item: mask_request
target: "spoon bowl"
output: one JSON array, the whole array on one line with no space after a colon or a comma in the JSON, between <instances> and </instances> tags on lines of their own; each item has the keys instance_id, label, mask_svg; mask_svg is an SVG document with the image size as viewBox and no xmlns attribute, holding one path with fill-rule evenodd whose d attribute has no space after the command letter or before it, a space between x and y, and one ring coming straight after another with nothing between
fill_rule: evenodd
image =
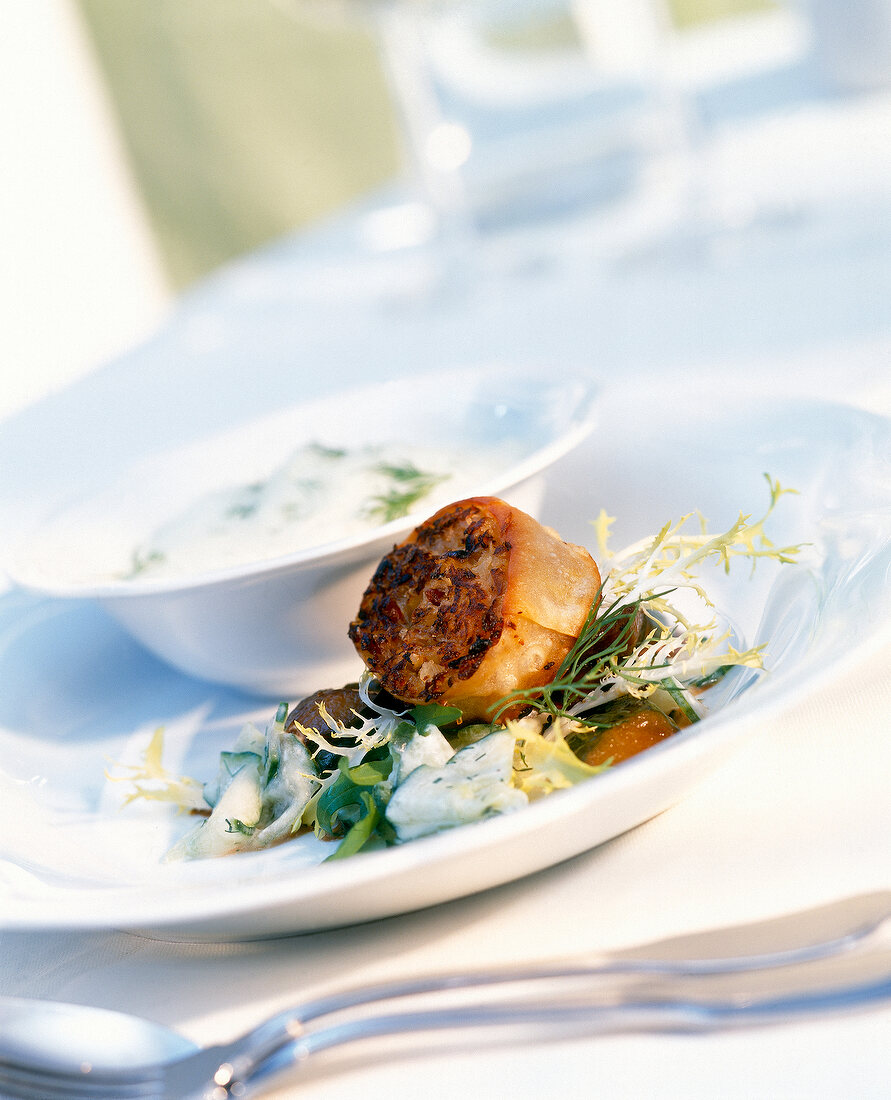
<instances>
[{"instance_id":1,"label":"spoon bowl","mask_svg":"<svg viewBox=\"0 0 891 1100\"><path fill-rule=\"evenodd\" d=\"M195 1044L166 1026L121 1012L78 1004L16 998L0 999L0 1062L38 1063L48 1071L63 1073L82 1067L85 1076L118 1070L124 1064L135 1069L178 1060L199 1050Z\"/></svg>"}]
</instances>

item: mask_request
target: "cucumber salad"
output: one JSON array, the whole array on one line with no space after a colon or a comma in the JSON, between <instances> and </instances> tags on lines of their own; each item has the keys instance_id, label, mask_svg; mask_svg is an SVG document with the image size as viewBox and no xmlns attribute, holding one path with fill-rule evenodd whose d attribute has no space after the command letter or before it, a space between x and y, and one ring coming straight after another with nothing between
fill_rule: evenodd
<instances>
[{"instance_id":1,"label":"cucumber salad","mask_svg":"<svg viewBox=\"0 0 891 1100\"><path fill-rule=\"evenodd\" d=\"M785 488L768 476L769 504L760 518L742 515L725 531L712 534L704 518L693 512L619 552L609 550L610 517L603 512L593 524L603 582L576 639L548 682L507 693L487 721L466 720L460 707L434 702L410 706L389 694L370 670L356 684L317 693L293 707L282 701L265 729L246 723L234 744L220 753L217 774L206 781L171 774L163 765L163 731L157 731L138 765L116 765L108 777L131 784L125 800L144 799L172 802L196 819L168 853L167 860L207 858L267 848L309 831L331 843L330 860L398 844L513 811L590 778L698 722L706 712L709 688L734 670L760 671L764 665L764 646L747 647L720 621L702 581L701 567L709 563L730 571L741 558L752 569L762 557L781 563L797 562L801 546L774 546L764 529Z\"/></svg>"}]
</instances>

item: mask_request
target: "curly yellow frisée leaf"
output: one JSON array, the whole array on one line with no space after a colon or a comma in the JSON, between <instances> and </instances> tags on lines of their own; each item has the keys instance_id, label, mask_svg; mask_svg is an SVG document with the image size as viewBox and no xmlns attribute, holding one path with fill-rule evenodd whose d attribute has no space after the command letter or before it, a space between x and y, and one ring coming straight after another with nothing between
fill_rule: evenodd
<instances>
[{"instance_id":1,"label":"curly yellow fris\u00e9e leaf","mask_svg":"<svg viewBox=\"0 0 891 1100\"><path fill-rule=\"evenodd\" d=\"M769 506L756 521L741 513L734 524L724 532L713 535L701 513L689 513L676 522L666 524L656 535L638 542L616 554L611 554L604 540L602 567L608 578L606 588L609 595L630 603L638 598L652 595L656 589L690 588L710 604L694 568L709 559L720 561L728 573L732 558L742 557L748 559L754 568L761 557L785 564L795 562L802 548L801 544L777 548L765 535L764 526L782 495L797 492L784 487L765 473L770 495ZM595 525L600 539L606 539L610 519L602 515ZM695 515L699 525L698 534L686 529Z\"/></svg>"},{"instance_id":2,"label":"curly yellow fris\u00e9e leaf","mask_svg":"<svg viewBox=\"0 0 891 1100\"><path fill-rule=\"evenodd\" d=\"M513 782L531 801L545 796L556 790L568 788L603 771L607 765L590 766L579 759L566 742L566 735L574 725L559 716L548 726L546 736L542 732L542 715L530 715L520 719L507 721L507 728L515 740L513 771Z\"/></svg>"},{"instance_id":3,"label":"curly yellow fris\u00e9e leaf","mask_svg":"<svg viewBox=\"0 0 891 1100\"><path fill-rule=\"evenodd\" d=\"M106 778L114 782L129 782L134 788L124 799L125 806L135 800L142 799L172 803L183 811L203 810L207 809L203 794L203 785L191 777L174 775L165 768L162 762L164 735L163 726L155 730L139 764L133 765L115 763L111 766L125 774L112 774L111 770L106 770Z\"/></svg>"}]
</instances>

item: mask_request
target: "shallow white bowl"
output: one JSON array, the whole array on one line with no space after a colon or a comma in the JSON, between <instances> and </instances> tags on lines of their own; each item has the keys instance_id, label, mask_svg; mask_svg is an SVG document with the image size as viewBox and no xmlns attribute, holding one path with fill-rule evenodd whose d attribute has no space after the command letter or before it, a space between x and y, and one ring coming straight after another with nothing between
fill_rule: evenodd
<instances>
[{"instance_id":1,"label":"shallow white bowl","mask_svg":"<svg viewBox=\"0 0 891 1100\"><path fill-rule=\"evenodd\" d=\"M93 497L69 503L30 533L14 555L8 571L22 587L59 597L94 598L148 649L189 674L265 695L291 697L355 677L361 666L346 633L377 562L390 547L442 504L474 494L499 495L534 515L541 500L541 472L587 437L595 423L595 387L587 380L562 375L556 383L545 368L519 370L486 364L402 381L377 384L316 400L128 466L123 454L115 478ZM163 523L210 491L244 484L269 474L303 441L350 447L406 440L480 456L477 472L470 479L449 481L409 515L357 535L333 539L320 532L320 545L264 560L170 574L127 576L134 549Z\"/></svg>"}]
</instances>

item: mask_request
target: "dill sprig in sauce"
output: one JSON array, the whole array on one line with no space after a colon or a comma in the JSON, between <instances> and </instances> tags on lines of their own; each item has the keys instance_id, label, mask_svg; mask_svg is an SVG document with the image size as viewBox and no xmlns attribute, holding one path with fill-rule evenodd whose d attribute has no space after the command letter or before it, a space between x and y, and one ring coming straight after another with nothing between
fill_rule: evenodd
<instances>
[{"instance_id":1,"label":"dill sprig in sauce","mask_svg":"<svg viewBox=\"0 0 891 1100\"><path fill-rule=\"evenodd\" d=\"M448 474L441 475L420 470L410 462L401 464L379 463L373 468L375 472L389 479L393 484L372 498L367 509L367 515L385 524L409 514L414 506L431 492L434 488L448 479Z\"/></svg>"}]
</instances>

